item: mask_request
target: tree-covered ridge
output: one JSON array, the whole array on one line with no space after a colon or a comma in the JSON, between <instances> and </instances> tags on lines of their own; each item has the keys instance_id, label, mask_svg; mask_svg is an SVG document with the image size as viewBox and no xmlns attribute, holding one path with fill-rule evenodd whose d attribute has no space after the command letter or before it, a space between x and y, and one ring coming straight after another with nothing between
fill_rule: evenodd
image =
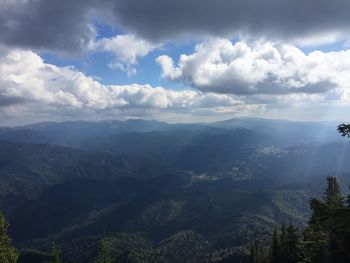
<instances>
[{"instance_id":1,"label":"tree-covered ridge","mask_svg":"<svg viewBox=\"0 0 350 263\"><path fill-rule=\"evenodd\" d=\"M286 228L283 224L279 231L275 230L272 235L270 243L266 249L258 240L251 247L251 263L335 263L345 263L350 262L350 197L348 196L346 201L340 190L336 177L328 177L327 180L328 185L324 195L323 199L311 199L310 206L312 213L307 227L301 232L291 224Z\"/></svg>"},{"instance_id":2,"label":"tree-covered ridge","mask_svg":"<svg viewBox=\"0 0 350 263\"><path fill-rule=\"evenodd\" d=\"M350 202L341 193L336 177L328 177L327 182L327 188L322 199L311 199L310 206L312 211L307 228L301 231L291 223L284 225L278 230L273 231L268 247L263 241L257 241L250 247L251 262L256 263L340 263L350 262L350 226L348 225L350 217ZM248 262L247 253L243 253L244 249L237 250L226 248L220 243L210 242L203 236L191 231L182 231L154 245L141 234L116 234L101 238L77 241L69 243L61 247L62 253L66 255L62 262L109 262L135 263L162 262L215 262L219 263L232 262ZM51 262L60 262L58 250L55 246L50 255ZM80 254L80 259L77 261L76 254ZM23 262L36 262L34 261L19 261ZM72 258L68 257L71 253Z\"/></svg>"},{"instance_id":3,"label":"tree-covered ridge","mask_svg":"<svg viewBox=\"0 0 350 263\"><path fill-rule=\"evenodd\" d=\"M287 224L274 234L275 262L294 262L303 255L299 248L304 241L304 234L297 229L304 229L310 216L309 199L314 196L321 197L324 179L329 174L336 174L343 186L350 182L350 163L339 161L339 151L345 156L350 155L350 145L329 141L325 144L299 145L267 133L271 130L277 134L299 132L303 130L293 126L261 129L253 125L252 129L195 126L172 129L112 133L93 139L84 141L83 146L62 143L61 139L42 143L40 133L34 143L28 138L21 143L17 141L16 133L11 137L14 142L0 141L0 207L11 224L8 232L20 254L18 263L46 263L60 260L66 263L127 262L165 262L169 263L186 262L249 262L249 246L255 239L259 239L252 251L256 258L264 260L270 258L270 252L265 248L275 227L291 220L295 226ZM324 241L312 231L308 236L320 242ZM334 204L345 202L345 198L327 200ZM334 182L330 192L338 192L337 186ZM68 133L63 128L60 133L56 129L55 135ZM343 218L343 223L345 228L348 220ZM29 131L36 133L36 128ZM315 245L309 240L308 245ZM263 130L268 132L261 136ZM77 147L70 148L61 145Z\"/></svg>"}]
</instances>

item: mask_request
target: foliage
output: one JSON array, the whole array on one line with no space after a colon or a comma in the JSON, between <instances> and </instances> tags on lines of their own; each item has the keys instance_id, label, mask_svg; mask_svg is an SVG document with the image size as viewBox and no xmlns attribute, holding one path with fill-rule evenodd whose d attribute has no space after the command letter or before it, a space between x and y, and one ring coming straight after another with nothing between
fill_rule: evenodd
<instances>
[{"instance_id":1,"label":"foliage","mask_svg":"<svg viewBox=\"0 0 350 263\"><path fill-rule=\"evenodd\" d=\"M18 255L16 249L12 246L11 241L11 240L7 234L8 224L5 220L5 219L1 212L0 213L0 262L3 263L13 263L17 262Z\"/></svg>"},{"instance_id":2,"label":"foliage","mask_svg":"<svg viewBox=\"0 0 350 263\"><path fill-rule=\"evenodd\" d=\"M51 251L51 256L52 258L50 262L48 263L62 263L61 254L61 249L55 244L53 244Z\"/></svg>"},{"instance_id":3,"label":"foliage","mask_svg":"<svg viewBox=\"0 0 350 263\"><path fill-rule=\"evenodd\" d=\"M110 263L112 262L110 254L111 246L110 248L110 243L107 238L102 238L99 243L99 258L94 262L99 263Z\"/></svg>"},{"instance_id":4,"label":"foliage","mask_svg":"<svg viewBox=\"0 0 350 263\"><path fill-rule=\"evenodd\" d=\"M337 129L340 134L345 137L345 136L350 137L350 124L343 124L345 123L338 125Z\"/></svg>"},{"instance_id":5,"label":"foliage","mask_svg":"<svg viewBox=\"0 0 350 263\"><path fill-rule=\"evenodd\" d=\"M327 178L328 186L325 195L325 202L328 207L337 208L343 207L344 205L344 199L340 191L340 188L336 178L334 177L329 177Z\"/></svg>"},{"instance_id":6,"label":"foliage","mask_svg":"<svg viewBox=\"0 0 350 263\"><path fill-rule=\"evenodd\" d=\"M262 245L257 239L252 246L250 250L251 254L251 262L254 263L263 263L267 262L267 254L265 249Z\"/></svg>"},{"instance_id":7,"label":"foliage","mask_svg":"<svg viewBox=\"0 0 350 263\"><path fill-rule=\"evenodd\" d=\"M51 259L52 261L52 257L50 253L41 252L37 250L30 249L26 249L21 251L19 256L18 259L17 263L45 263L50 262Z\"/></svg>"},{"instance_id":8,"label":"foliage","mask_svg":"<svg viewBox=\"0 0 350 263\"><path fill-rule=\"evenodd\" d=\"M271 241L268 248L262 246L259 241L255 241L251 248L251 263L294 263L299 262L300 256L300 249L299 251L300 243L300 235L298 229L290 223L288 227L283 224L280 230L278 231L275 229L272 235Z\"/></svg>"},{"instance_id":9,"label":"foliage","mask_svg":"<svg viewBox=\"0 0 350 263\"><path fill-rule=\"evenodd\" d=\"M345 207L344 198L341 193L339 185L335 177L327 177L328 185L323 200L313 199L309 202L312 212L308 227L303 232L304 235L300 236L298 229L291 224L286 229L283 225L280 232L274 231L271 237L271 243L269 247L264 249L260 246L255 245L252 250L252 263L294 263L298 262L303 263L345 263L350 262L350 207ZM264 257L267 250L269 253L269 258Z\"/></svg>"}]
</instances>

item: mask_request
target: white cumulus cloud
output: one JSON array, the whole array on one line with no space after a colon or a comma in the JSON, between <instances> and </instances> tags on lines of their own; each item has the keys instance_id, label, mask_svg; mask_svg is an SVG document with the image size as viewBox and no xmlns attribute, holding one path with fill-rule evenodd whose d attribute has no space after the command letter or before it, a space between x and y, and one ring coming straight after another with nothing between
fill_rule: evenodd
<instances>
[{"instance_id":1,"label":"white cumulus cloud","mask_svg":"<svg viewBox=\"0 0 350 263\"><path fill-rule=\"evenodd\" d=\"M114 37L108 38L104 38L97 40L92 44L91 48L95 51L103 51L111 53L114 57L114 61L108 66L119 69L127 72L129 76L133 75L137 72L134 66L137 64L139 58L142 58L161 46L161 44L154 44L148 41L129 34L124 35L118 35Z\"/></svg>"},{"instance_id":2,"label":"white cumulus cloud","mask_svg":"<svg viewBox=\"0 0 350 263\"><path fill-rule=\"evenodd\" d=\"M206 92L211 92L249 96L256 95L322 94L330 99L339 100L347 96L350 83L350 50L334 52L326 52L316 51L306 54L301 50L293 45L266 41L245 42L241 41L234 43L226 39L212 39L196 46L195 51L188 55L182 54L176 64L170 56L162 55L156 60L161 67L163 77L171 80L185 83Z\"/></svg>"},{"instance_id":3,"label":"white cumulus cloud","mask_svg":"<svg viewBox=\"0 0 350 263\"><path fill-rule=\"evenodd\" d=\"M177 114L214 114L218 112L227 112L231 113L263 109L265 105L253 103L246 104L241 98L231 95L210 93L206 93L196 90L175 90L147 85L132 84L128 85L105 85L71 67L59 67L51 64L45 63L39 55L31 51L21 50L12 50L0 59L0 117L3 121L7 119L13 121L33 117L36 121L43 119L89 118L126 117L130 116L137 117L148 117L155 116L160 120L163 115L173 116Z\"/></svg>"}]
</instances>

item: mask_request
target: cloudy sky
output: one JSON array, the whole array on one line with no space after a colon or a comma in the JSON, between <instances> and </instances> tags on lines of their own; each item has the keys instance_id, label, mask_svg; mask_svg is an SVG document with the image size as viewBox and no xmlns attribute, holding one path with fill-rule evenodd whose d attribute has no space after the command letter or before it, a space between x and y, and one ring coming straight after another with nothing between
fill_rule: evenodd
<instances>
[{"instance_id":1,"label":"cloudy sky","mask_svg":"<svg viewBox=\"0 0 350 263\"><path fill-rule=\"evenodd\" d=\"M132 0L0 0L0 126L21 124L46 120L105 119L120 119L135 118L154 119L172 122L190 122L209 121L246 116L300 120L329 120L350 121L350 0L347 0Z\"/></svg>"}]
</instances>

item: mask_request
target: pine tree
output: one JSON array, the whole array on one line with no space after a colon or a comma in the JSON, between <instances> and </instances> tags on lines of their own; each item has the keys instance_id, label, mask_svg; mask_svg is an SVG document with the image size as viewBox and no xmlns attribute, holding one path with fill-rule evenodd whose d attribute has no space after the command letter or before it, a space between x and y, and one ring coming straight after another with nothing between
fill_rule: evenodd
<instances>
[{"instance_id":1,"label":"pine tree","mask_svg":"<svg viewBox=\"0 0 350 263\"><path fill-rule=\"evenodd\" d=\"M110 263L111 261L109 254L110 248L110 247L106 238L101 238L99 244L100 242L99 250L100 250L98 258L94 261L97 263Z\"/></svg>"},{"instance_id":2,"label":"pine tree","mask_svg":"<svg viewBox=\"0 0 350 263\"><path fill-rule=\"evenodd\" d=\"M278 261L281 262L287 262L289 256L287 248L287 233L286 228L284 223L283 223L281 228L281 232L279 237L280 247L279 257Z\"/></svg>"},{"instance_id":3,"label":"pine tree","mask_svg":"<svg viewBox=\"0 0 350 263\"><path fill-rule=\"evenodd\" d=\"M52 260L51 259L50 263L62 263L61 256L61 249L54 243L51 250L51 254Z\"/></svg>"},{"instance_id":4,"label":"pine tree","mask_svg":"<svg viewBox=\"0 0 350 263\"><path fill-rule=\"evenodd\" d=\"M343 207L344 205L344 199L340 191L340 187L337 181L336 177L328 177L327 180L328 184L327 189L325 195L325 202L328 206L332 208L336 208Z\"/></svg>"},{"instance_id":5,"label":"pine tree","mask_svg":"<svg viewBox=\"0 0 350 263\"><path fill-rule=\"evenodd\" d=\"M283 223L280 231L275 230L272 234L268 257L266 255L266 251L259 242L255 242L251 249L251 263L262 263L266 262L273 263L350 263L350 201L346 207L344 203L344 198L341 193L339 185L335 177L330 177L326 179L328 183L323 200L313 199L309 202L312 213L308 226L303 233L303 239L300 238L300 234L297 228L290 223L287 228Z\"/></svg>"},{"instance_id":6,"label":"pine tree","mask_svg":"<svg viewBox=\"0 0 350 263\"><path fill-rule=\"evenodd\" d=\"M322 229L319 224L315 223L312 227L308 227L304 232L304 239L301 243L300 249L301 257L302 258L301 262L306 263L317 263L326 262L328 255L329 234Z\"/></svg>"},{"instance_id":7,"label":"pine tree","mask_svg":"<svg viewBox=\"0 0 350 263\"><path fill-rule=\"evenodd\" d=\"M327 180L328 185L325 193L324 200L311 199L310 203L310 207L312 211L312 215L308 226L304 232L304 239L301 244L302 262L308 263L331 262L345 262L338 259L343 258L344 254L342 250L343 245L338 232L337 234L337 224L339 213L347 209L344 205L344 199L340 191L339 185L335 177L328 177Z\"/></svg>"},{"instance_id":8,"label":"pine tree","mask_svg":"<svg viewBox=\"0 0 350 263\"><path fill-rule=\"evenodd\" d=\"M347 198L346 203L347 201L347 207L350 208L350 195L348 195ZM349 185L349 189L350 191L350 187Z\"/></svg>"},{"instance_id":9,"label":"pine tree","mask_svg":"<svg viewBox=\"0 0 350 263\"><path fill-rule=\"evenodd\" d=\"M278 234L277 229L275 229L272 236L270 251L270 262L273 263L279 263L280 253L280 251L281 247L279 238Z\"/></svg>"},{"instance_id":10,"label":"pine tree","mask_svg":"<svg viewBox=\"0 0 350 263\"><path fill-rule=\"evenodd\" d=\"M274 230L271 240L269 255L269 262L274 263L281 263L279 262L288 263L295 263L299 261L300 255L300 236L298 230L291 222L287 228L283 223L279 234L277 230Z\"/></svg>"},{"instance_id":11,"label":"pine tree","mask_svg":"<svg viewBox=\"0 0 350 263\"><path fill-rule=\"evenodd\" d=\"M109 262L108 255L108 245L105 239L102 239L101 242L101 251L102 261L103 263L107 263Z\"/></svg>"},{"instance_id":12,"label":"pine tree","mask_svg":"<svg viewBox=\"0 0 350 263\"><path fill-rule=\"evenodd\" d=\"M285 262L288 263L295 263L299 261L300 253L299 247L300 241L300 237L298 229L290 222L289 226L286 230L286 239L285 243L286 247L285 249L286 253L288 256Z\"/></svg>"},{"instance_id":13,"label":"pine tree","mask_svg":"<svg viewBox=\"0 0 350 263\"><path fill-rule=\"evenodd\" d=\"M1 212L0 213L0 262L3 263L13 263L17 262L18 254L14 247L12 246L11 241L11 240L7 234L8 224L5 220L5 219Z\"/></svg>"},{"instance_id":14,"label":"pine tree","mask_svg":"<svg viewBox=\"0 0 350 263\"><path fill-rule=\"evenodd\" d=\"M267 254L265 249L262 245L257 239L252 246L250 250L251 254L251 263L267 263Z\"/></svg>"}]
</instances>

